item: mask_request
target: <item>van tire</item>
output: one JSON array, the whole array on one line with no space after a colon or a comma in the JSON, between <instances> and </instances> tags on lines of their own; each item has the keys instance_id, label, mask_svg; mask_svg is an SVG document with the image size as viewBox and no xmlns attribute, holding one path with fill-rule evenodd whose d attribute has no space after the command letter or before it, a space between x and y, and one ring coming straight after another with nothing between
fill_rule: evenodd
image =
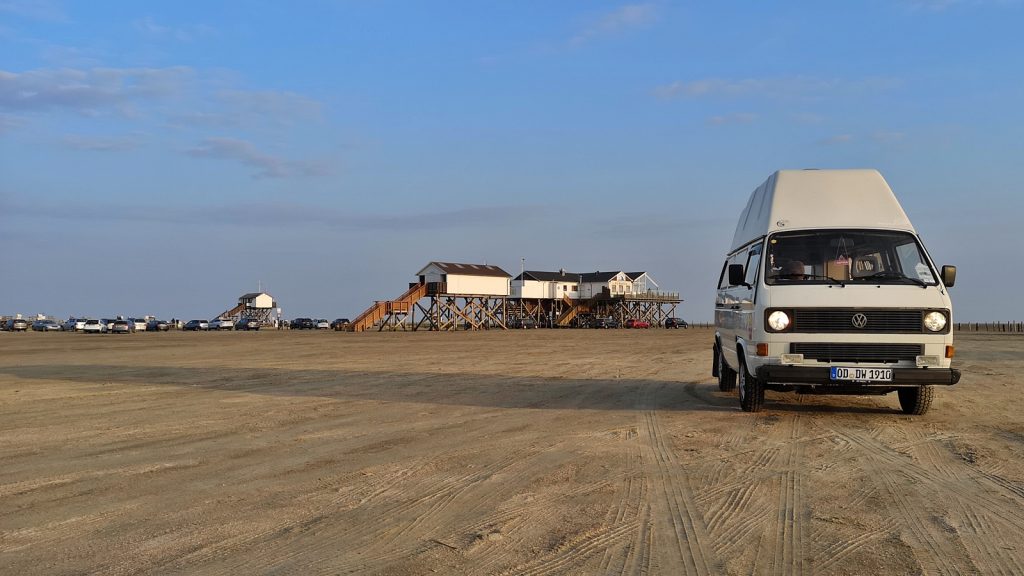
<instances>
[{"instance_id":1,"label":"van tire","mask_svg":"<svg viewBox=\"0 0 1024 576\"><path fill-rule=\"evenodd\" d=\"M736 371L732 370L728 365L721 350L717 348L717 364L718 386L720 391L728 392L734 390L736 386L737 375Z\"/></svg>"},{"instance_id":2,"label":"van tire","mask_svg":"<svg viewBox=\"0 0 1024 576\"><path fill-rule=\"evenodd\" d=\"M934 387L925 385L915 387L899 388L897 392L901 409L905 414L914 415L924 415L929 409L934 396Z\"/></svg>"},{"instance_id":3,"label":"van tire","mask_svg":"<svg viewBox=\"0 0 1024 576\"><path fill-rule=\"evenodd\" d=\"M765 390L763 382L749 374L744 361L741 356L739 370L739 393L741 409L745 412L758 412L762 409L764 402Z\"/></svg>"}]
</instances>

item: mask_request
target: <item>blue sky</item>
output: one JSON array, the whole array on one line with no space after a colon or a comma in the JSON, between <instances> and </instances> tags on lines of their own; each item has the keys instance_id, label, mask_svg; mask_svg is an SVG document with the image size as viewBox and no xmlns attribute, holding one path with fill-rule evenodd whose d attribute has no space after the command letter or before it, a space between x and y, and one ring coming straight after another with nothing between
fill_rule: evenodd
<instances>
[{"instance_id":1,"label":"blue sky","mask_svg":"<svg viewBox=\"0 0 1024 576\"><path fill-rule=\"evenodd\" d=\"M712 318L714 285L738 215L752 189L779 168L878 168L889 181L938 264L958 264L958 283L952 292L958 321L1021 320L1023 308L999 297L1024 281L1015 229L1024 213L1019 183L1024 175L1024 4L1015 0L902 0L854 2L502 2L76 2L0 0L0 314L213 316L261 284L284 308L284 316L353 317L374 300L396 297L424 264L433 260L497 264L516 275L523 257L529 270L647 270L664 289L683 294L682 316L697 321Z\"/></svg>"}]
</instances>

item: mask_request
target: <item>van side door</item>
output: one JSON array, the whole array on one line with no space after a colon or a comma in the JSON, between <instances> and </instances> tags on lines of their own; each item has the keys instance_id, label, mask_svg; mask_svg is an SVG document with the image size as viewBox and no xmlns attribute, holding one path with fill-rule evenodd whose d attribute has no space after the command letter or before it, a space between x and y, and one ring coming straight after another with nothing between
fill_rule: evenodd
<instances>
[{"instance_id":1,"label":"van side door","mask_svg":"<svg viewBox=\"0 0 1024 576\"><path fill-rule=\"evenodd\" d=\"M715 318L725 359L734 370L740 366L736 348L738 342L745 341L749 338L752 330L755 308L756 286L760 279L759 274L762 245L757 242L730 255L725 264L720 279L716 301ZM743 283L730 283L729 266L741 266L743 270Z\"/></svg>"}]
</instances>

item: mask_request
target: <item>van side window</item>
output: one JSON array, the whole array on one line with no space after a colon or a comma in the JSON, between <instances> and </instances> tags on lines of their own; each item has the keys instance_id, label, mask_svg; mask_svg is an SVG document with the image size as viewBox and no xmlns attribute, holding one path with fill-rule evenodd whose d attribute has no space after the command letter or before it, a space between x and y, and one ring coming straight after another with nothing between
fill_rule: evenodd
<instances>
[{"instance_id":1,"label":"van side window","mask_svg":"<svg viewBox=\"0 0 1024 576\"><path fill-rule=\"evenodd\" d=\"M760 250L754 251L752 250L748 256L745 269L745 282L753 287L757 278L758 269L761 255L760 254Z\"/></svg>"},{"instance_id":2,"label":"van side window","mask_svg":"<svg viewBox=\"0 0 1024 576\"><path fill-rule=\"evenodd\" d=\"M718 286L719 289L724 289L729 287L728 285L727 270L729 263L729 259L727 259L723 265L720 276Z\"/></svg>"}]
</instances>

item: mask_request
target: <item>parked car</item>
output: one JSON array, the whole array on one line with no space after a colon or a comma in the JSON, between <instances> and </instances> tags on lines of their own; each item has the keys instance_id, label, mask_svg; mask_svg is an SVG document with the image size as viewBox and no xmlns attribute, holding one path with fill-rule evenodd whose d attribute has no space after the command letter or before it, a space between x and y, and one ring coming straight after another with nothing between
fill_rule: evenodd
<instances>
[{"instance_id":1,"label":"parked car","mask_svg":"<svg viewBox=\"0 0 1024 576\"><path fill-rule=\"evenodd\" d=\"M72 317L62 324L61 328L65 331L69 331L78 332L82 331L86 318L74 318Z\"/></svg>"},{"instance_id":2,"label":"parked car","mask_svg":"<svg viewBox=\"0 0 1024 576\"><path fill-rule=\"evenodd\" d=\"M596 329L614 329L620 327L619 322L612 317L608 317L602 318L598 317L593 320L592 327Z\"/></svg>"},{"instance_id":3,"label":"parked car","mask_svg":"<svg viewBox=\"0 0 1024 576\"><path fill-rule=\"evenodd\" d=\"M596 319L594 315L589 313L584 313L576 316L573 322L574 327L581 328L591 328Z\"/></svg>"},{"instance_id":4,"label":"parked car","mask_svg":"<svg viewBox=\"0 0 1024 576\"><path fill-rule=\"evenodd\" d=\"M4 329L8 331L27 331L29 327L29 324L27 320L19 318L13 318L6 321Z\"/></svg>"},{"instance_id":5,"label":"parked car","mask_svg":"<svg viewBox=\"0 0 1024 576\"><path fill-rule=\"evenodd\" d=\"M665 320L664 324L665 328L688 328L688 323L684 320L680 318L670 317Z\"/></svg>"},{"instance_id":6,"label":"parked car","mask_svg":"<svg viewBox=\"0 0 1024 576\"><path fill-rule=\"evenodd\" d=\"M121 319L113 320L110 330L111 333L121 333L126 334L134 332L134 323L127 320Z\"/></svg>"},{"instance_id":7,"label":"parked car","mask_svg":"<svg viewBox=\"0 0 1024 576\"><path fill-rule=\"evenodd\" d=\"M292 329L315 329L316 325L312 319L308 318L297 318L291 322L290 327Z\"/></svg>"},{"instance_id":8,"label":"parked car","mask_svg":"<svg viewBox=\"0 0 1024 576\"><path fill-rule=\"evenodd\" d=\"M184 325L183 330L186 331L205 331L209 330L209 324L207 320L190 320Z\"/></svg>"},{"instance_id":9,"label":"parked car","mask_svg":"<svg viewBox=\"0 0 1024 576\"><path fill-rule=\"evenodd\" d=\"M330 323L325 319L316 320L315 329L321 329L326 330L331 328Z\"/></svg>"},{"instance_id":10,"label":"parked car","mask_svg":"<svg viewBox=\"0 0 1024 576\"><path fill-rule=\"evenodd\" d=\"M167 322L162 320L151 320L146 323L146 331L169 331L171 325Z\"/></svg>"},{"instance_id":11,"label":"parked car","mask_svg":"<svg viewBox=\"0 0 1024 576\"><path fill-rule=\"evenodd\" d=\"M145 319L135 318L129 318L129 322L133 325L131 330L134 332L142 332L147 330L147 322Z\"/></svg>"},{"instance_id":12,"label":"parked car","mask_svg":"<svg viewBox=\"0 0 1024 576\"><path fill-rule=\"evenodd\" d=\"M248 331L249 330L257 330L257 331L261 328L261 324L260 320L252 318L241 318L238 323L235 324L235 329Z\"/></svg>"},{"instance_id":13,"label":"parked car","mask_svg":"<svg viewBox=\"0 0 1024 576\"><path fill-rule=\"evenodd\" d=\"M84 322L82 332L85 333L107 333L108 331L107 325L105 321L96 319L88 319Z\"/></svg>"},{"instance_id":14,"label":"parked car","mask_svg":"<svg viewBox=\"0 0 1024 576\"><path fill-rule=\"evenodd\" d=\"M342 331L347 329L351 323L348 318L338 318L331 323L331 328L337 331Z\"/></svg>"},{"instance_id":15,"label":"parked car","mask_svg":"<svg viewBox=\"0 0 1024 576\"><path fill-rule=\"evenodd\" d=\"M215 318L209 322L209 330L233 330L235 326L233 319L217 319Z\"/></svg>"},{"instance_id":16,"label":"parked car","mask_svg":"<svg viewBox=\"0 0 1024 576\"><path fill-rule=\"evenodd\" d=\"M113 325L114 319L112 319L104 318L100 320L105 326L108 332L112 330L113 329Z\"/></svg>"},{"instance_id":17,"label":"parked car","mask_svg":"<svg viewBox=\"0 0 1024 576\"><path fill-rule=\"evenodd\" d=\"M32 323L32 331L57 331L61 330L61 326L52 320L37 320Z\"/></svg>"},{"instance_id":18,"label":"parked car","mask_svg":"<svg viewBox=\"0 0 1024 576\"><path fill-rule=\"evenodd\" d=\"M636 319L630 319L626 321L625 327L628 328L639 329L650 328L650 323L644 320Z\"/></svg>"},{"instance_id":19,"label":"parked car","mask_svg":"<svg viewBox=\"0 0 1024 576\"><path fill-rule=\"evenodd\" d=\"M509 328L524 329L532 329L545 327L543 324L532 317L525 317L525 318L513 320L508 325Z\"/></svg>"}]
</instances>

